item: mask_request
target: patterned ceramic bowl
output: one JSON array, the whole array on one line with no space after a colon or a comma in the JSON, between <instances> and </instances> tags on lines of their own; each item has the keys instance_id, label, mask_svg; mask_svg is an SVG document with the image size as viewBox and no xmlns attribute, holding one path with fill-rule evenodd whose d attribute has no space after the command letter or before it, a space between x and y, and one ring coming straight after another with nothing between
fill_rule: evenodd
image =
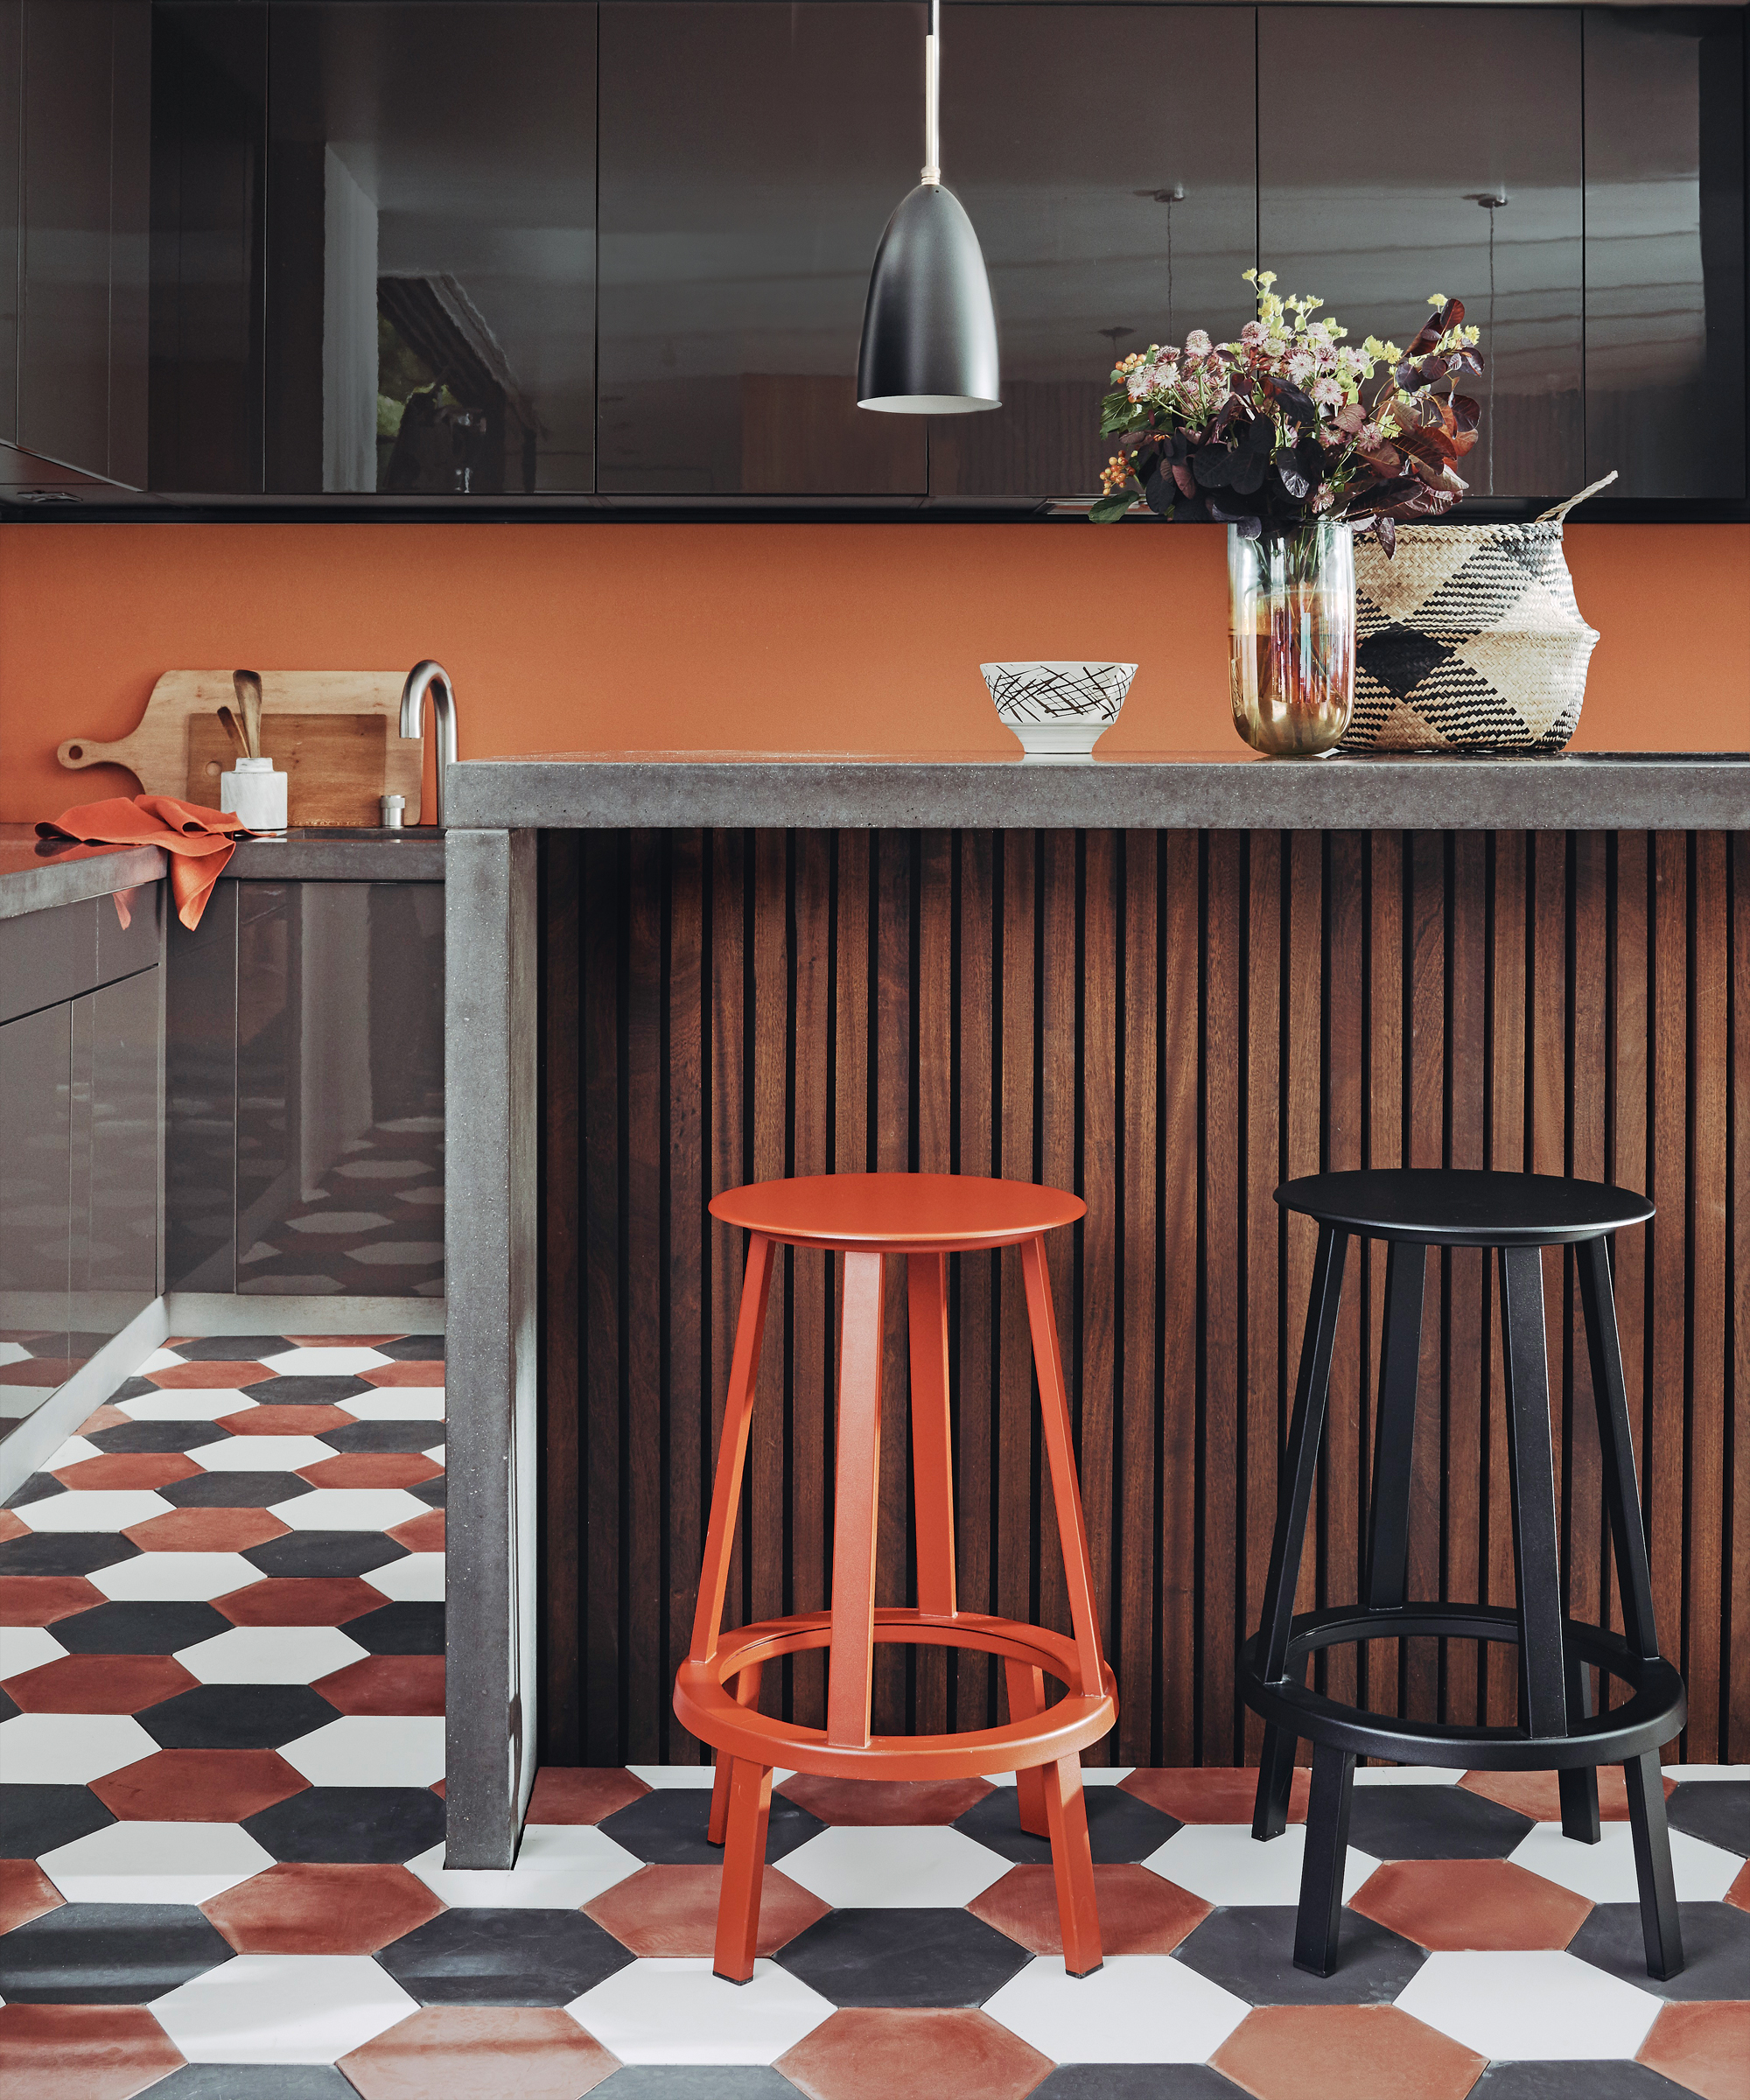
<instances>
[{"instance_id":1,"label":"patterned ceramic bowl","mask_svg":"<svg viewBox=\"0 0 1750 2100\"><path fill-rule=\"evenodd\" d=\"M1096 740L1116 718L1138 667L1134 664L1071 662L989 662L980 667L1001 720L1021 738L1026 760L1063 761L1090 758Z\"/></svg>"}]
</instances>

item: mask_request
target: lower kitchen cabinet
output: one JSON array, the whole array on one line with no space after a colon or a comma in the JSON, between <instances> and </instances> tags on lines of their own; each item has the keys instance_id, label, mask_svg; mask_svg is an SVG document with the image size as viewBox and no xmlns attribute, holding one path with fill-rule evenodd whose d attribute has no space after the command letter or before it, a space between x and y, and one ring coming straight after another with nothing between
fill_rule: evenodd
<instances>
[{"instance_id":1,"label":"lower kitchen cabinet","mask_svg":"<svg viewBox=\"0 0 1750 2100\"><path fill-rule=\"evenodd\" d=\"M41 1404L67 1375L70 1298L71 1192L71 1006L63 1003L0 1026L0 1437Z\"/></svg>"}]
</instances>

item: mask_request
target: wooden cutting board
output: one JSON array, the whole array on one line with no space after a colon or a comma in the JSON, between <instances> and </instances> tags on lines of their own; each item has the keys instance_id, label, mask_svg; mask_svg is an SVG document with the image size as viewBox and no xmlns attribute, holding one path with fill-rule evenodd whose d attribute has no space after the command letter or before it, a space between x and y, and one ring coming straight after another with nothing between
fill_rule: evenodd
<instances>
[{"instance_id":1,"label":"wooden cutting board","mask_svg":"<svg viewBox=\"0 0 1750 2100\"><path fill-rule=\"evenodd\" d=\"M262 748L288 775L289 821L291 824L377 824L381 794L396 792L405 797L404 822L416 824L420 817L423 741L398 735L402 672L262 671ZM68 770L111 762L132 770L143 791L218 807L218 776L206 770L215 761L228 766L233 752L215 711L221 703L237 710L230 669L166 671L155 684L141 722L128 737L110 744L77 737L60 745L57 756Z\"/></svg>"}]
</instances>

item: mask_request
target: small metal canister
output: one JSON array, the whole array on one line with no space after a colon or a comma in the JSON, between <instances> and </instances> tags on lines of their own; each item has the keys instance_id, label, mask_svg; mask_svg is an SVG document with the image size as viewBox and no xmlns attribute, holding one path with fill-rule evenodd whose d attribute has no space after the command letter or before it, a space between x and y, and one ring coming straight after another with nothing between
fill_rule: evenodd
<instances>
[{"instance_id":1,"label":"small metal canister","mask_svg":"<svg viewBox=\"0 0 1750 2100\"><path fill-rule=\"evenodd\" d=\"M398 794L385 794L380 797L381 821L382 828L395 829L402 828L405 798Z\"/></svg>"}]
</instances>

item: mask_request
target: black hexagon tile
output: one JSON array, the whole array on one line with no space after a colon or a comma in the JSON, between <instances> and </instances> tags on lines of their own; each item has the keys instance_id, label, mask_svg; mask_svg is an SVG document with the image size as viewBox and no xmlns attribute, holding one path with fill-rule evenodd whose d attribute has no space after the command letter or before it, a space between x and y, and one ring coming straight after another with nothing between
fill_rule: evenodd
<instances>
[{"instance_id":1,"label":"black hexagon tile","mask_svg":"<svg viewBox=\"0 0 1750 2100\"><path fill-rule=\"evenodd\" d=\"M52 1637L72 1653L88 1655L168 1655L230 1630L232 1623L211 1604L196 1600L108 1601L55 1622Z\"/></svg>"},{"instance_id":2,"label":"black hexagon tile","mask_svg":"<svg viewBox=\"0 0 1750 2100\"><path fill-rule=\"evenodd\" d=\"M576 1910L472 1908L451 1909L378 1951L377 1963L421 2003L476 2006L562 2006L630 1964L633 1955L601 1927Z\"/></svg>"},{"instance_id":3,"label":"black hexagon tile","mask_svg":"<svg viewBox=\"0 0 1750 2100\"><path fill-rule=\"evenodd\" d=\"M1391 2003L1428 1958L1423 1950L1374 1921L1347 1910L1342 1914L1338 1968L1330 1978L1319 1978L1295 1967L1292 1956L1298 1913L1287 1906L1238 1906L1217 1910L1181 1942L1172 1957L1253 2006L1368 2005Z\"/></svg>"},{"instance_id":4,"label":"black hexagon tile","mask_svg":"<svg viewBox=\"0 0 1750 2100\"><path fill-rule=\"evenodd\" d=\"M312 1483L288 1471L258 1472L225 1469L200 1473L157 1489L167 1502L178 1508L265 1508L313 1491Z\"/></svg>"},{"instance_id":5,"label":"black hexagon tile","mask_svg":"<svg viewBox=\"0 0 1750 2100\"><path fill-rule=\"evenodd\" d=\"M964 1909L883 1908L833 1909L779 1950L774 1959L808 1985L839 2006L955 2007L980 2006L1032 1958L1027 1950Z\"/></svg>"},{"instance_id":6,"label":"black hexagon tile","mask_svg":"<svg viewBox=\"0 0 1750 2100\"><path fill-rule=\"evenodd\" d=\"M1592 1909L1569 1945L1568 1952L1638 1988L1670 2001L1699 2001L1741 1998L1750 1993L1750 1914L1726 1902L1689 1902L1677 1905L1685 1965L1677 1976L1662 1981L1648 1976L1639 1904L1630 1902L1598 1905Z\"/></svg>"},{"instance_id":7,"label":"black hexagon tile","mask_svg":"<svg viewBox=\"0 0 1750 2100\"><path fill-rule=\"evenodd\" d=\"M144 2004L233 1958L234 1950L200 1910L192 1906L128 1903L69 1903L41 1915L0 1937L0 1998L10 2003L122 2005Z\"/></svg>"},{"instance_id":8,"label":"black hexagon tile","mask_svg":"<svg viewBox=\"0 0 1750 2100\"><path fill-rule=\"evenodd\" d=\"M112 1811L86 1786L39 1783L0 1783L0 1858L32 1859L117 1821Z\"/></svg>"},{"instance_id":9,"label":"black hexagon tile","mask_svg":"<svg viewBox=\"0 0 1750 2100\"><path fill-rule=\"evenodd\" d=\"M1742 1857L1750 1857L1750 1781L1723 1781L1680 1783L1666 1804L1670 1827Z\"/></svg>"},{"instance_id":10,"label":"black hexagon tile","mask_svg":"<svg viewBox=\"0 0 1750 2100\"><path fill-rule=\"evenodd\" d=\"M1179 1820L1116 1787L1100 1785L1083 1787L1092 1858L1096 1864L1131 1864L1142 1861L1183 1827ZM1005 1785L995 1788L955 1821L954 1828L1016 1864L1050 1864L1049 1840L1023 1830L1019 1824L1016 1788Z\"/></svg>"},{"instance_id":11,"label":"black hexagon tile","mask_svg":"<svg viewBox=\"0 0 1750 2100\"><path fill-rule=\"evenodd\" d=\"M394 1601L345 1622L346 1636L375 1655L441 1655L444 1652L445 1606L440 1603L424 1601Z\"/></svg>"},{"instance_id":12,"label":"black hexagon tile","mask_svg":"<svg viewBox=\"0 0 1750 2100\"><path fill-rule=\"evenodd\" d=\"M278 1860L285 1861L400 1865L441 1841L444 1834L444 1804L441 1798L424 1787L320 1787L293 1795L245 1820L242 1827Z\"/></svg>"},{"instance_id":13,"label":"black hexagon tile","mask_svg":"<svg viewBox=\"0 0 1750 2100\"><path fill-rule=\"evenodd\" d=\"M136 1556L140 1549L119 1532L32 1532L0 1542L0 1576L81 1576Z\"/></svg>"},{"instance_id":14,"label":"black hexagon tile","mask_svg":"<svg viewBox=\"0 0 1750 2100\"><path fill-rule=\"evenodd\" d=\"M372 1393L375 1390L363 1380L351 1376L329 1374L276 1376L241 1389L252 1400L277 1406L317 1405L345 1405L347 1399Z\"/></svg>"},{"instance_id":15,"label":"black hexagon tile","mask_svg":"<svg viewBox=\"0 0 1750 2100\"><path fill-rule=\"evenodd\" d=\"M442 1419L423 1421L389 1420L354 1422L318 1432L320 1441L340 1452L423 1452L445 1442L446 1426Z\"/></svg>"},{"instance_id":16,"label":"black hexagon tile","mask_svg":"<svg viewBox=\"0 0 1750 2100\"><path fill-rule=\"evenodd\" d=\"M1349 1843L1382 1861L1445 1858L1506 1858L1534 1828L1533 1820L1465 1788L1452 1785L1413 1786L1358 1787L1353 1790Z\"/></svg>"},{"instance_id":17,"label":"black hexagon tile","mask_svg":"<svg viewBox=\"0 0 1750 2100\"><path fill-rule=\"evenodd\" d=\"M654 1864L722 1866L724 1848L710 1844L706 1836L711 1793L707 1788L659 1788L602 1820L598 1828L640 1860ZM768 1863L777 1860L828 1827L820 1819L775 1791L772 1797L766 1855Z\"/></svg>"},{"instance_id":18,"label":"black hexagon tile","mask_svg":"<svg viewBox=\"0 0 1750 2100\"><path fill-rule=\"evenodd\" d=\"M334 1578L368 1575L370 1571L407 1556L408 1548L381 1532L295 1530L243 1550L242 1557L266 1576Z\"/></svg>"},{"instance_id":19,"label":"black hexagon tile","mask_svg":"<svg viewBox=\"0 0 1750 2100\"><path fill-rule=\"evenodd\" d=\"M276 1749L340 1718L338 1710L307 1685L219 1684L195 1687L140 1712L136 1718L162 1748Z\"/></svg>"},{"instance_id":20,"label":"black hexagon tile","mask_svg":"<svg viewBox=\"0 0 1750 2100\"><path fill-rule=\"evenodd\" d=\"M230 1432L213 1420L171 1420L151 1419L117 1424L89 1433L86 1439L107 1453L144 1453L186 1452L227 1439Z\"/></svg>"}]
</instances>

